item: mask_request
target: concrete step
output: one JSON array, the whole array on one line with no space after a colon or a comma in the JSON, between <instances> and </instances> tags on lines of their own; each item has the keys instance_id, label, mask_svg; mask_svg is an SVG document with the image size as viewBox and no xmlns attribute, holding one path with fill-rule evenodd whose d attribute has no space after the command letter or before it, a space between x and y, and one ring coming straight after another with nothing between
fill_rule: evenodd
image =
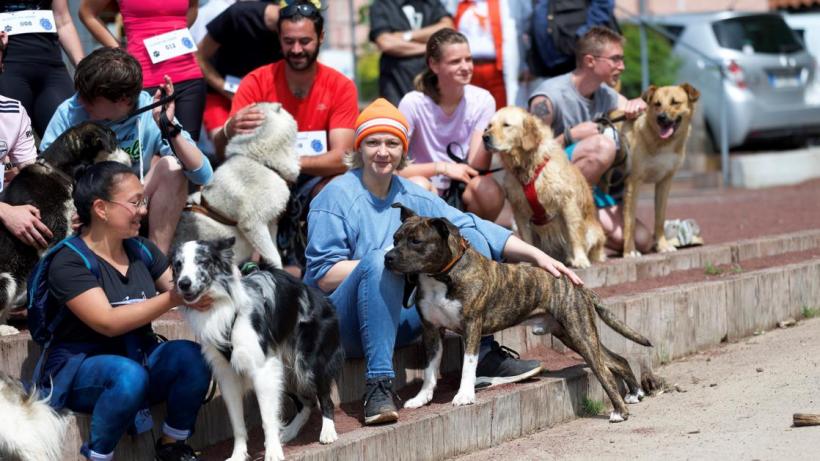
<instances>
[{"instance_id":1,"label":"concrete step","mask_svg":"<svg viewBox=\"0 0 820 461\"><path fill-rule=\"evenodd\" d=\"M607 402L598 383L585 368L577 366L543 374L534 382L507 386L477 393L477 404L464 407L454 407L448 404L453 392L439 395L427 409L400 411L400 423L383 427L358 427L341 433L340 441L323 447L315 441L316 428L312 428L312 439L301 438L285 449L286 458L293 460L380 460L387 459L428 460L441 459L490 447L580 416L583 398ZM820 260L813 259L801 263L738 274L718 280L664 288L645 293L607 299L607 305L631 326L646 334L656 347L649 349L629 342L604 326L599 326L603 343L609 348L627 357L636 372L640 373L639 363L658 365L728 341L738 340L759 331L775 328L778 321L799 317L803 306L816 306L820 295ZM230 451L230 442L225 442L205 451L205 460L219 459ZM251 435L251 454L257 457L262 449L260 429ZM525 326L503 331L501 342L527 334ZM610 424L603 417L600 424Z\"/></svg>"},{"instance_id":2,"label":"concrete step","mask_svg":"<svg viewBox=\"0 0 820 461\"><path fill-rule=\"evenodd\" d=\"M656 347L650 350L631 343L605 327L600 327L602 340L611 349L626 356L638 373L642 363L655 365L689 354L727 339L736 339L770 327L786 317L798 317L802 306L815 306L820 292L815 282L820 274L820 262L813 260L788 266L738 274L715 281L663 288L627 296L616 296L605 299L609 308L630 325L648 336ZM675 271L703 267L705 263L724 264L820 247L820 231L807 231L788 235L755 239L731 244L710 246L630 260L614 260L581 272L590 287L629 282L640 278L661 276ZM29 376L39 352L26 333L0 339L0 368L15 375ZM231 434L223 403L218 395L200 413L192 445L202 447L229 438ZM496 334L499 342L520 352L526 357L546 349L564 350L563 346L548 335L534 337L527 326L518 326ZM411 384L417 388L422 376L424 355L419 344L398 350L394 357L397 389ZM344 368L335 400L357 405L363 391L363 359L349 359ZM119 445L117 459L140 460L153 453L151 436L125 437ZM88 430L90 419L83 415L72 415L64 460L79 460L78 449ZM446 339L442 370L445 374L459 372L462 353L460 339L451 335ZM155 322L156 331L170 338L191 338L191 333L180 319L166 319ZM370 428L353 430L350 436L357 440L367 440L373 434L392 433L392 429L376 430ZM258 427L259 419L254 398L250 395L246 406L249 427ZM520 423L520 429L510 429L511 433L523 434L544 426ZM307 453L316 452L321 460L328 457L321 446L310 444ZM557 386L567 392L577 384L565 382L559 386L545 382L545 386ZM354 443L345 435L342 441L329 447L334 449ZM155 420L161 424L163 408L159 406L154 410ZM475 441L468 445L478 449L490 446ZM493 412L494 402L488 410L483 403L472 407ZM598 382L584 390L593 396ZM441 417L453 423L462 416ZM352 451L376 452L353 446ZM533 407L534 402L520 402L522 406ZM304 454L303 459L314 459L313 455ZM442 454L433 449L434 459ZM518 392L526 387L512 386ZM428 429L410 431L420 434ZM375 441L377 447L387 442Z\"/></svg>"}]
</instances>

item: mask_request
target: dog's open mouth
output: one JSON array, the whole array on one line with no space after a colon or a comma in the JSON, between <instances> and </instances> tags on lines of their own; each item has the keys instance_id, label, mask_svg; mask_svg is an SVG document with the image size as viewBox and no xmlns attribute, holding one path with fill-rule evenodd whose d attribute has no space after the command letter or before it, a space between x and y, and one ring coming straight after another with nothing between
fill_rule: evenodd
<instances>
[{"instance_id":1,"label":"dog's open mouth","mask_svg":"<svg viewBox=\"0 0 820 461\"><path fill-rule=\"evenodd\" d=\"M202 292L183 292L178 290L179 294L182 296L183 300L187 303L194 303L199 300L199 299L202 295Z\"/></svg>"},{"instance_id":2,"label":"dog's open mouth","mask_svg":"<svg viewBox=\"0 0 820 461\"><path fill-rule=\"evenodd\" d=\"M657 118L657 122L659 130L659 137L664 140L669 138L673 136L681 121L681 116L674 120L672 120L666 117L659 117Z\"/></svg>"}]
</instances>

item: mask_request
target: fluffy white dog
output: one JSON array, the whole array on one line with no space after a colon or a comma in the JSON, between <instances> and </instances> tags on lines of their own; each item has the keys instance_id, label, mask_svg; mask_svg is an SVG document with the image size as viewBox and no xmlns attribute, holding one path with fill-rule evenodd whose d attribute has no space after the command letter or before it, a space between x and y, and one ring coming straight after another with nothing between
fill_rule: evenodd
<instances>
[{"instance_id":1,"label":"fluffy white dog","mask_svg":"<svg viewBox=\"0 0 820 461\"><path fill-rule=\"evenodd\" d=\"M215 171L212 182L203 188L200 194L192 194L193 210L184 212L176 231L175 244L191 240L212 240L236 236L234 263L239 263L250 258L255 248L263 259L278 268L282 267L281 259L275 242L278 221L286 208L290 194L289 183L294 183L299 175L299 158L294 148L297 126L292 116L278 103L260 103L255 106L265 114L265 121L253 133L234 136L226 147L226 161Z\"/></svg>"},{"instance_id":2,"label":"fluffy white dog","mask_svg":"<svg viewBox=\"0 0 820 461\"><path fill-rule=\"evenodd\" d=\"M48 405L47 399L39 399L36 390L27 393L19 382L0 371L0 430L0 460L43 461L58 461L62 454L62 441L67 429L66 419L58 414Z\"/></svg>"}]
</instances>

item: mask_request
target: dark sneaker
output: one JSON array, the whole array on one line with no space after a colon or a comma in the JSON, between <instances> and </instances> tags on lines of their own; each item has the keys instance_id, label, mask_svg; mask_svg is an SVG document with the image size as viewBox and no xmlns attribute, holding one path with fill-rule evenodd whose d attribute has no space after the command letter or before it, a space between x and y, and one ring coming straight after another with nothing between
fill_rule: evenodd
<instances>
[{"instance_id":1,"label":"dark sneaker","mask_svg":"<svg viewBox=\"0 0 820 461\"><path fill-rule=\"evenodd\" d=\"M183 441L179 441L172 443L167 443L163 444L159 439L156 444L155 455L155 461L198 461L200 459L195 451Z\"/></svg>"},{"instance_id":2,"label":"dark sneaker","mask_svg":"<svg viewBox=\"0 0 820 461\"><path fill-rule=\"evenodd\" d=\"M485 388L503 384L514 383L529 378L538 374L542 368L540 361L536 360L520 360L518 353L493 341L491 349L478 364L476 370L476 377L475 388Z\"/></svg>"},{"instance_id":3,"label":"dark sneaker","mask_svg":"<svg viewBox=\"0 0 820 461\"><path fill-rule=\"evenodd\" d=\"M366 381L367 390L363 399L364 405L364 421L366 425L389 423L394 422L398 420L398 412L394 402L394 397L397 397L392 388L392 380L389 378L373 378Z\"/></svg>"}]
</instances>

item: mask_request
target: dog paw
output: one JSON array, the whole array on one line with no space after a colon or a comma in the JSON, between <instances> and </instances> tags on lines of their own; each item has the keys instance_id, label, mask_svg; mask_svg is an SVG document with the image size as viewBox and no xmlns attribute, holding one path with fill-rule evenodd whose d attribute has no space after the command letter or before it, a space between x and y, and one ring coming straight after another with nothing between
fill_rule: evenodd
<instances>
[{"instance_id":1,"label":"dog paw","mask_svg":"<svg viewBox=\"0 0 820 461\"><path fill-rule=\"evenodd\" d=\"M622 415L622 414L615 411L614 411L610 413L609 423L616 423L623 422L627 419L628 415Z\"/></svg>"},{"instance_id":2,"label":"dog paw","mask_svg":"<svg viewBox=\"0 0 820 461\"><path fill-rule=\"evenodd\" d=\"M0 336L7 336L14 335L19 333L18 329L9 325L0 325Z\"/></svg>"},{"instance_id":3,"label":"dog paw","mask_svg":"<svg viewBox=\"0 0 820 461\"><path fill-rule=\"evenodd\" d=\"M225 460L228 461L245 461L248 459L248 455L246 451L245 453L233 453L231 457Z\"/></svg>"},{"instance_id":4,"label":"dog paw","mask_svg":"<svg viewBox=\"0 0 820 461\"><path fill-rule=\"evenodd\" d=\"M334 427L327 426L329 427L323 427L320 434L319 441L322 444L329 444L334 442L338 440L338 436Z\"/></svg>"},{"instance_id":5,"label":"dog paw","mask_svg":"<svg viewBox=\"0 0 820 461\"><path fill-rule=\"evenodd\" d=\"M571 267L580 269L587 268L591 266L591 264L587 257L578 257L570 259L568 262Z\"/></svg>"},{"instance_id":6,"label":"dog paw","mask_svg":"<svg viewBox=\"0 0 820 461\"><path fill-rule=\"evenodd\" d=\"M404 407L409 409L418 408L427 404L432 400L432 392L421 391L414 397L406 401Z\"/></svg>"},{"instance_id":7,"label":"dog paw","mask_svg":"<svg viewBox=\"0 0 820 461\"><path fill-rule=\"evenodd\" d=\"M640 398L637 393L635 394L627 394L624 398L625 403L630 404L636 404L640 402Z\"/></svg>"},{"instance_id":8,"label":"dog paw","mask_svg":"<svg viewBox=\"0 0 820 461\"><path fill-rule=\"evenodd\" d=\"M452 402L453 406L460 406L474 404L475 402L475 394L474 390L471 392L463 392L461 391L457 393Z\"/></svg>"},{"instance_id":9,"label":"dog paw","mask_svg":"<svg viewBox=\"0 0 820 461\"><path fill-rule=\"evenodd\" d=\"M623 254L624 259L625 258L637 258L642 256L642 255L639 251L635 250Z\"/></svg>"},{"instance_id":10,"label":"dog paw","mask_svg":"<svg viewBox=\"0 0 820 461\"><path fill-rule=\"evenodd\" d=\"M281 446L277 446L272 449L270 447L266 447L266 453L265 451L264 461L284 461L285 457Z\"/></svg>"},{"instance_id":11,"label":"dog paw","mask_svg":"<svg viewBox=\"0 0 820 461\"><path fill-rule=\"evenodd\" d=\"M659 241L657 244L657 250L659 253L663 253L677 251L677 248L669 243L664 241L663 243Z\"/></svg>"}]
</instances>

